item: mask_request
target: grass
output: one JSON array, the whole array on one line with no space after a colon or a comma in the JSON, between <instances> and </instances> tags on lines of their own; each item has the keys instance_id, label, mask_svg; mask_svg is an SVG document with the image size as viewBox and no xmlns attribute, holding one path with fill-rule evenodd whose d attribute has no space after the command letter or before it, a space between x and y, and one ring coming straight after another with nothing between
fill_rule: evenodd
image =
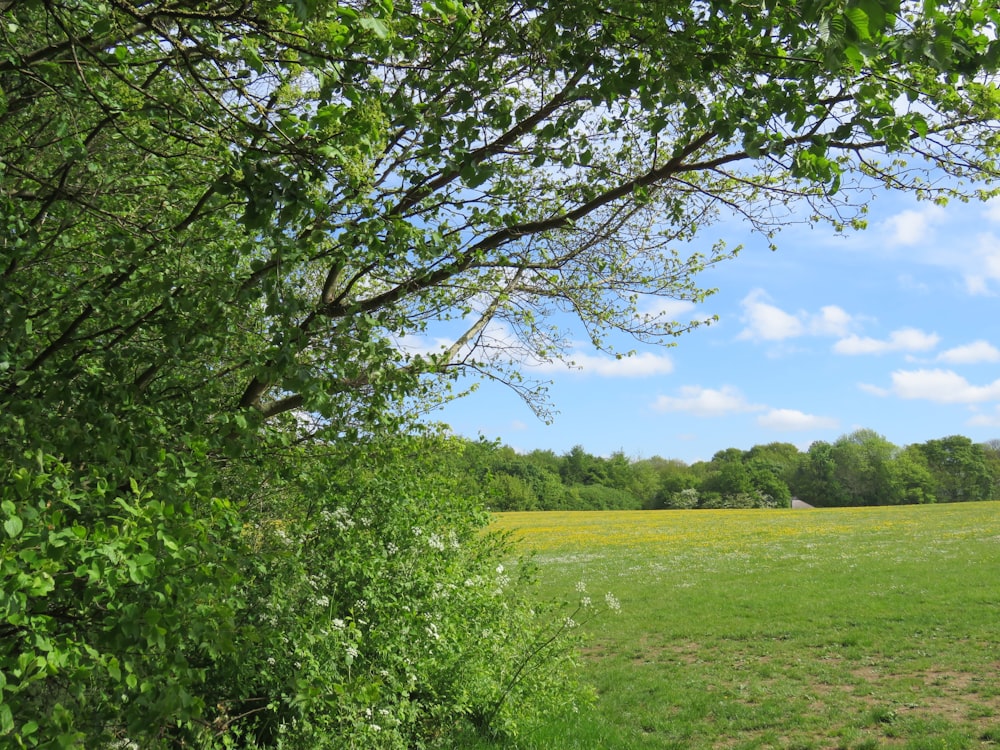
<instances>
[{"instance_id":1,"label":"grass","mask_svg":"<svg viewBox=\"0 0 1000 750\"><path fill-rule=\"evenodd\" d=\"M583 581L595 602L611 591L622 603L622 614L603 616L590 624L582 677L597 689L597 704L583 713L553 717L515 745L524 750L650 750L704 748L747 750L756 748L874 750L958 750L1000 746L1000 503L785 511L712 511L517 513L499 515L497 525L514 533L523 549L536 551L547 597L575 597L575 583Z\"/></svg>"}]
</instances>

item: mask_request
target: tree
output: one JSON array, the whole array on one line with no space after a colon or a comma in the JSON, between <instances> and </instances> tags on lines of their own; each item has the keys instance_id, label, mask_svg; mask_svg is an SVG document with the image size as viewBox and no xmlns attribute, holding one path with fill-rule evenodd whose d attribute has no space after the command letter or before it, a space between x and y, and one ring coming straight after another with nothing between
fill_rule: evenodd
<instances>
[{"instance_id":1,"label":"tree","mask_svg":"<svg viewBox=\"0 0 1000 750\"><path fill-rule=\"evenodd\" d=\"M920 504L936 502L935 483L926 459L919 447L910 445L903 449L897 456L892 465L892 483L898 503L903 504Z\"/></svg>"},{"instance_id":2,"label":"tree","mask_svg":"<svg viewBox=\"0 0 1000 750\"><path fill-rule=\"evenodd\" d=\"M769 467L774 474L787 483L791 481L802 455L794 444L783 442L774 442L766 444L753 446L746 454L746 459L759 462Z\"/></svg>"},{"instance_id":3,"label":"tree","mask_svg":"<svg viewBox=\"0 0 1000 750\"><path fill-rule=\"evenodd\" d=\"M995 499L1000 497L1000 440L996 439L992 439L984 443L980 444L983 450L985 459L990 473L993 478L993 482L991 490L991 497Z\"/></svg>"},{"instance_id":4,"label":"tree","mask_svg":"<svg viewBox=\"0 0 1000 750\"><path fill-rule=\"evenodd\" d=\"M934 481L934 494L940 502L951 502L974 501L993 499L993 490L996 480L983 447L962 436L952 436L930 441L915 446L923 455Z\"/></svg>"},{"instance_id":5,"label":"tree","mask_svg":"<svg viewBox=\"0 0 1000 750\"><path fill-rule=\"evenodd\" d=\"M871 429L859 429L838 439L833 445L831 454L835 465L835 475L839 484L844 490L844 499L846 505L885 505L898 503L892 476L892 463L900 449Z\"/></svg>"},{"instance_id":6,"label":"tree","mask_svg":"<svg viewBox=\"0 0 1000 750\"><path fill-rule=\"evenodd\" d=\"M713 507L788 507L792 493L779 475L780 470L760 457L748 458L750 454L732 448L716 453L712 463L720 467L701 482L699 490L707 495L718 495L719 499L713 503Z\"/></svg>"},{"instance_id":7,"label":"tree","mask_svg":"<svg viewBox=\"0 0 1000 750\"><path fill-rule=\"evenodd\" d=\"M834 507L848 504L847 492L839 479L833 445L824 441L816 441L811 444L807 453L798 466L791 489L794 494L810 504L819 507Z\"/></svg>"},{"instance_id":8,"label":"tree","mask_svg":"<svg viewBox=\"0 0 1000 750\"><path fill-rule=\"evenodd\" d=\"M721 212L734 212L769 234L803 204L815 220L860 226L866 188L889 186L932 198L985 193L959 183L924 179L928 169L971 180L994 175L998 136L996 9L991 2L900 3L889 0L749 4L609 1L601 3L309 1L269 2L28 0L0 5L0 485L5 605L0 658L17 719L0 710L0 732L28 745L59 739L91 747L130 738L152 745L216 741L271 744L289 711L331 731L332 746L372 743L371 727L338 724L323 692L288 669L284 695L261 711L241 692L254 664L237 655L264 653L281 638L252 619L248 601L272 603L293 574L302 586L316 573L308 547L318 517L339 507L317 477L362 475L365 491L382 498L361 446L395 456L376 462L400 481L406 473L383 437L408 430L408 415L433 407L461 371L511 383L544 415L539 389L520 378L520 362L561 357L571 337L551 314L572 311L596 345L611 349L615 331L661 343L695 325L650 312L649 296L701 299L696 272L732 254L720 243L693 252L684 246ZM390 709L400 724L380 742L415 746L459 713L452 671L427 663L424 687ZM462 326L437 350L413 343L440 323ZM290 562L260 562L255 549L291 539ZM343 640L308 631L317 660ZM375 681L335 684L347 697L381 690ZM351 570L324 570L335 590L350 593ZM424 605L430 590L377 591ZM369 638L355 601L350 633ZM280 740L319 748L317 735ZM372 539L346 535L343 545L368 545ZM341 661L345 675L358 676L358 663ZM455 562L482 572L482 559Z\"/></svg>"},{"instance_id":9,"label":"tree","mask_svg":"<svg viewBox=\"0 0 1000 750\"><path fill-rule=\"evenodd\" d=\"M605 461L588 453L581 445L576 445L570 451L563 455L560 470L561 476L565 484L570 485L602 484L605 480Z\"/></svg>"}]
</instances>

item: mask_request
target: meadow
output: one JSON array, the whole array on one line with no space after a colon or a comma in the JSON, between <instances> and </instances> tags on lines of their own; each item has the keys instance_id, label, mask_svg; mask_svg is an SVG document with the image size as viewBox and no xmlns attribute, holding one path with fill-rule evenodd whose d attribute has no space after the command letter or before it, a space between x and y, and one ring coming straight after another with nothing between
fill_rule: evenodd
<instances>
[{"instance_id":1,"label":"meadow","mask_svg":"<svg viewBox=\"0 0 1000 750\"><path fill-rule=\"evenodd\" d=\"M581 585L598 605L609 591L621 602L621 614L606 612L585 626L581 673L598 694L591 708L551 718L516 742L524 750L616 750L805 748L959 750L1000 745L1000 503L971 503L951 505L802 510L500 513L495 525L512 533L521 549L534 552L543 580L542 597L576 599Z\"/></svg>"}]
</instances>

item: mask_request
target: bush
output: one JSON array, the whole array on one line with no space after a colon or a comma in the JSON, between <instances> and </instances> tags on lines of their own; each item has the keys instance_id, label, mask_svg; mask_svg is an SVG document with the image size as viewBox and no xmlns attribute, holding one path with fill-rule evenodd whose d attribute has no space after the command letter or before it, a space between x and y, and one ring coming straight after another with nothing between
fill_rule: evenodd
<instances>
[{"instance_id":1,"label":"bush","mask_svg":"<svg viewBox=\"0 0 1000 750\"><path fill-rule=\"evenodd\" d=\"M210 710L204 687L215 676L212 664L235 657L234 644L238 637L237 613L243 608L238 573L242 560L241 520L230 503L191 491L174 494L146 492L133 480L125 490L116 490L100 475L75 476L72 466L40 452L0 472L0 503L4 528L0 550L0 684L4 701L0 708L0 734L19 747L100 747L128 736L153 747L198 727Z\"/></svg>"},{"instance_id":2,"label":"bush","mask_svg":"<svg viewBox=\"0 0 1000 750\"><path fill-rule=\"evenodd\" d=\"M327 456L299 476L298 510L261 524L256 548L263 566L248 581L253 643L243 652L251 656L233 664L243 695L228 708L232 716L258 708L259 713L250 724L257 742L282 737L283 747L322 748L407 748L446 737L467 722L490 734L513 735L552 704L567 701L569 650L547 651L545 668L511 676L531 651L532 636L546 621L529 604L530 566L497 563L514 557L506 538L486 530L488 519L478 500L455 496L453 480L437 472L433 465L438 449L405 445L367 445L366 459ZM331 464L345 467L331 474Z\"/></svg>"},{"instance_id":3,"label":"bush","mask_svg":"<svg viewBox=\"0 0 1000 750\"><path fill-rule=\"evenodd\" d=\"M233 480L234 491L258 484L256 503L233 504L176 484L170 503L134 483L116 492L98 477L74 478L71 466L41 454L5 470L0 487L3 527L0 674L4 676L0 731L17 746L102 747L129 741L145 747L405 748L447 746L450 737L469 728L492 735L515 736L536 717L579 696L567 671L573 665L570 639L546 637L555 614L531 604L531 565L516 563L507 539L489 531L479 500L455 494L455 480L440 472L434 457L448 446L400 439L392 443L372 442L345 453L332 448L291 451Z\"/></svg>"},{"instance_id":4,"label":"bush","mask_svg":"<svg viewBox=\"0 0 1000 750\"><path fill-rule=\"evenodd\" d=\"M699 494L697 490L693 488L687 488L678 492L670 493L664 502L663 507L667 509L691 509L697 507L699 503Z\"/></svg>"}]
</instances>

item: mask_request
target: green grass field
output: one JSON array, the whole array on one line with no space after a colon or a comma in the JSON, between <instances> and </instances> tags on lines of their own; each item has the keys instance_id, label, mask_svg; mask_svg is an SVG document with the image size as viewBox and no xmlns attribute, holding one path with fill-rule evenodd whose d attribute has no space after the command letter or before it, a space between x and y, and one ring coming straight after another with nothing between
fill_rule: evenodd
<instances>
[{"instance_id":1,"label":"green grass field","mask_svg":"<svg viewBox=\"0 0 1000 750\"><path fill-rule=\"evenodd\" d=\"M512 531L525 550L536 550L546 596L572 598L580 580L597 603L610 591L623 603L621 615L605 614L588 625L582 677L598 690L596 706L579 714L557 717L519 741L517 747L534 750L648 750L668 748L808 748L956 750L1000 745L1000 503L816 510L523 513L500 514L496 525Z\"/></svg>"}]
</instances>

